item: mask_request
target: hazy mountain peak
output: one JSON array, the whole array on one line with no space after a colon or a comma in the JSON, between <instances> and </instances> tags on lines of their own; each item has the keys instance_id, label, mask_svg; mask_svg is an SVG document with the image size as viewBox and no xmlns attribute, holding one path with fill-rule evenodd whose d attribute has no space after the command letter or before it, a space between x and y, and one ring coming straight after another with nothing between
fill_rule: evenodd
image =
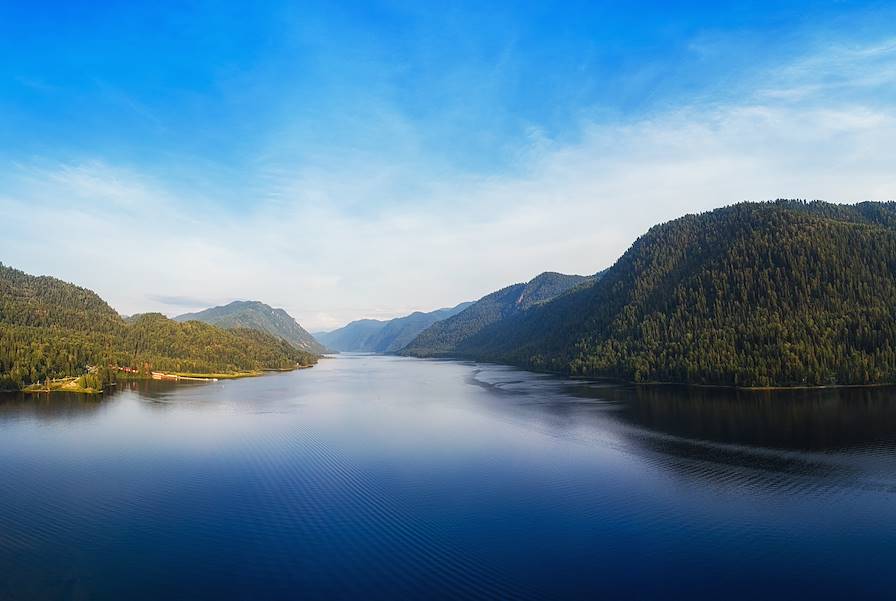
<instances>
[{"instance_id":1,"label":"hazy mountain peak","mask_svg":"<svg viewBox=\"0 0 896 601\"><path fill-rule=\"evenodd\" d=\"M368 352L391 353L400 350L424 330L434 323L452 316L466 309L471 303L467 302L448 308L444 308L429 312L416 311L408 315L386 321L367 319L356 320L339 329L319 335L319 339L331 349L347 352Z\"/></svg>"}]
</instances>

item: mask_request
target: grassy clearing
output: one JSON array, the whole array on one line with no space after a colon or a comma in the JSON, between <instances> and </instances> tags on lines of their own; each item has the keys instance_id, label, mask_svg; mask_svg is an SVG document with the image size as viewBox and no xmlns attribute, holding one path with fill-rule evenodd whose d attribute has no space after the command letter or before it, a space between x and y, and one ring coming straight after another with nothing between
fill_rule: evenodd
<instances>
[{"instance_id":1,"label":"grassy clearing","mask_svg":"<svg viewBox=\"0 0 896 601\"><path fill-rule=\"evenodd\" d=\"M102 390L86 386L82 377L68 377L59 379L51 380L41 383L33 384L23 388L23 392L32 393L69 392L83 394L102 394Z\"/></svg>"}]
</instances>

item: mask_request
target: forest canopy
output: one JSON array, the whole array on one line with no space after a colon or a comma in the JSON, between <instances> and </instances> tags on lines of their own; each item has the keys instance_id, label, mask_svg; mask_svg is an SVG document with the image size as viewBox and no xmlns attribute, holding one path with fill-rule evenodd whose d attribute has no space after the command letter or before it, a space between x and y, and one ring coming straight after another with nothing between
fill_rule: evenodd
<instances>
[{"instance_id":1,"label":"forest canopy","mask_svg":"<svg viewBox=\"0 0 896 601\"><path fill-rule=\"evenodd\" d=\"M606 376L638 382L669 382L759 387L772 386L896 383L896 203L863 203L851 205L781 200L767 203L743 203L696 215L689 215L651 228L594 284L497 321L459 341L445 341L443 355L506 362L533 368L586 376Z\"/></svg>"},{"instance_id":2,"label":"forest canopy","mask_svg":"<svg viewBox=\"0 0 896 601\"><path fill-rule=\"evenodd\" d=\"M0 264L0 388L16 389L45 380L86 374L89 366L108 368L126 368L144 374L154 370L201 373L228 373L268 369L287 369L315 363L318 356L297 349L289 344L265 333L247 329L226 330L199 322L178 323L160 314L144 314L125 320L94 292L48 276L34 276ZM109 377L104 369L100 385Z\"/></svg>"}]
</instances>

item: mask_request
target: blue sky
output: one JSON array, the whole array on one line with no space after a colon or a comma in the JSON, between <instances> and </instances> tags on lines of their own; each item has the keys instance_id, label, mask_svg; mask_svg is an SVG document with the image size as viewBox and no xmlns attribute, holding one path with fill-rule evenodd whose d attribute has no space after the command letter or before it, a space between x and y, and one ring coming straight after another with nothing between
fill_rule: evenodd
<instances>
[{"instance_id":1,"label":"blue sky","mask_svg":"<svg viewBox=\"0 0 896 601\"><path fill-rule=\"evenodd\" d=\"M884 2L622 3L451 3L436 10L430 3L114 3L5 3L0 11L0 209L7 217L8 233L0 243L0 260L34 273L47 273L91 287L124 313L153 310L174 314L237 298L255 298L284 307L311 329L327 329L358 317L383 317L454 304L548 270L589 273L607 266L653 223L738 201L792 196L852 202L895 198L894 103L896 99L896 10Z\"/></svg>"}]
</instances>

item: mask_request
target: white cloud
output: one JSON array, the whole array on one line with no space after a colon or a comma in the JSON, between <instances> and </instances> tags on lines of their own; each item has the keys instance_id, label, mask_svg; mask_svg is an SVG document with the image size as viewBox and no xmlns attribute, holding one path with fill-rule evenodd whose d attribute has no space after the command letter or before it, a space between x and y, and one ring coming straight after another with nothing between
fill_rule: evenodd
<instances>
[{"instance_id":1,"label":"white cloud","mask_svg":"<svg viewBox=\"0 0 896 601\"><path fill-rule=\"evenodd\" d=\"M686 106L623 124L585 124L578 143L558 147L533 128L532 146L520 152L527 162L521 175L475 178L463 173L432 174L418 165L373 158L296 173L277 173L265 199L244 214L215 210L214 201L104 161L19 167L16 186L0 194L7 234L0 243L2 261L32 272L53 274L94 289L123 313L152 310L174 313L200 308L166 304L165 297L211 299L255 298L285 308L310 330L327 329L361 317L386 318L416 310L452 305L547 270L590 274L612 263L636 237L657 222L739 201L794 197L850 202L896 197L896 113L884 98L861 93L892 84L896 60L890 44L864 49L849 49L845 56L811 56L772 73L740 101L721 105ZM828 98L832 69L838 75L836 99ZM891 74L890 79L868 75L873 68Z\"/></svg>"}]
</instances>

